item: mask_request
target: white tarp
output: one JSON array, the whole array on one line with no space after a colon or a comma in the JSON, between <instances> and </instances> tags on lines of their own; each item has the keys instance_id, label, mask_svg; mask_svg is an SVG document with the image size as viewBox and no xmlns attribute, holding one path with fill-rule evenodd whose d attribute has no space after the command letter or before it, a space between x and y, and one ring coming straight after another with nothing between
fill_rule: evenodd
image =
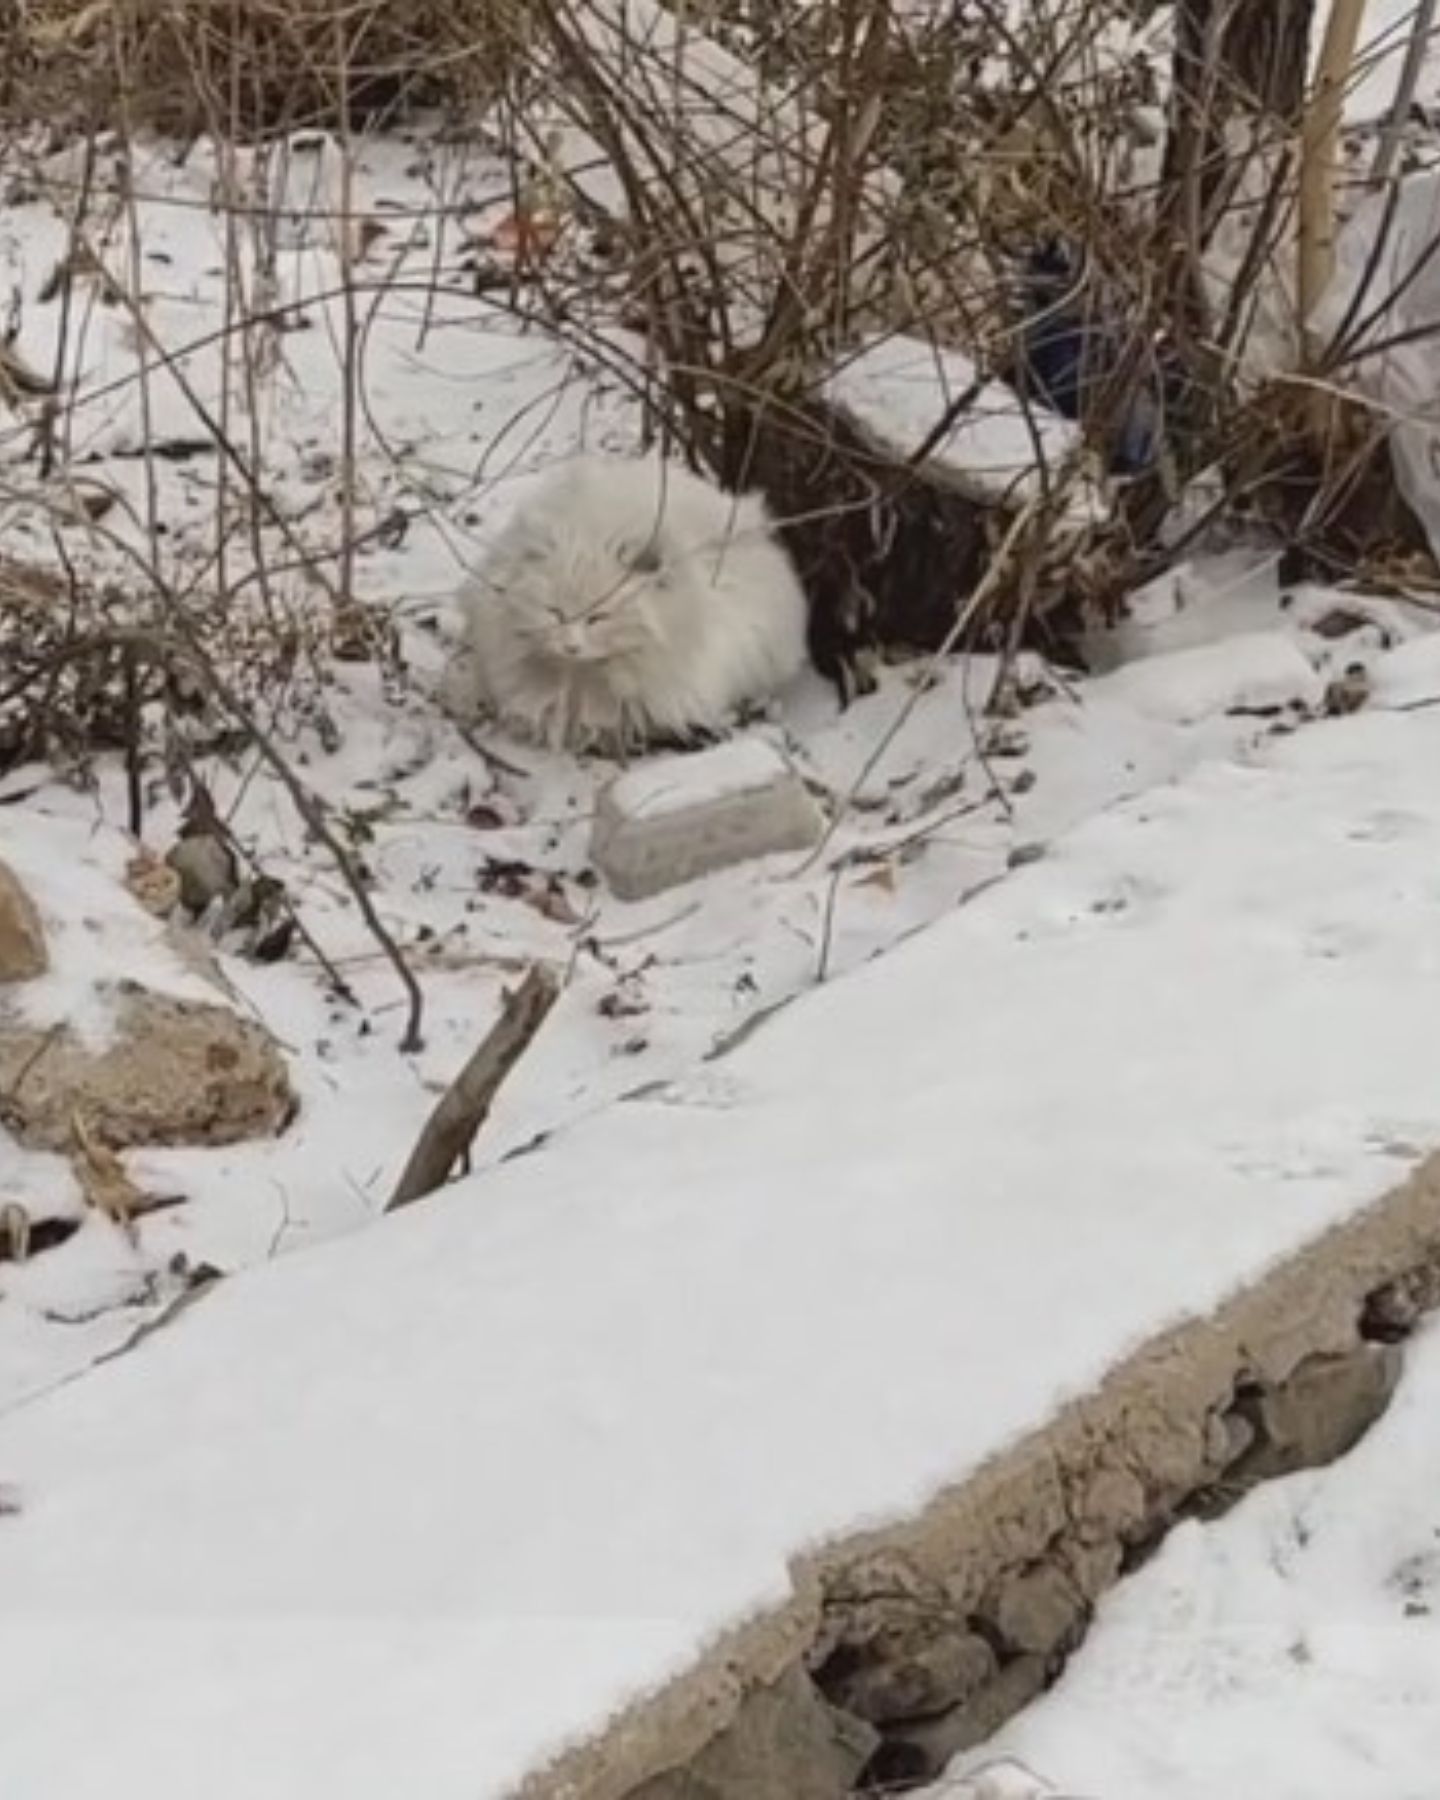
<instances>
[{"instance_id":1,"label":"white tarp","mask_svg":"<svg viewBox=\"0 0 1440 1800\"><path fill-rule=\"evenodd\" d=\"M1356 208L1339 236L1336 277L1316 311L1313 326L1322 342L1338 341L1346 350L1334 373L1336 381L1359 392L1392 420L1391 453L1398 487L1424 528L1434 552L1440 558L1440 330L1440 172L1427 172L1369 196Z\"/></svg>"}]
</instances>

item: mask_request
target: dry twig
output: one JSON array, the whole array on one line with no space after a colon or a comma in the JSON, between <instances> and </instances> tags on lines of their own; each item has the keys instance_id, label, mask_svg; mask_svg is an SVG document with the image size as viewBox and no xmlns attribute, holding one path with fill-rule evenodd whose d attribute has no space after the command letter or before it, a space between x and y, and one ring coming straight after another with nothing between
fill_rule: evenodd
<instances>
[{"instance_id":1,"label":"dry twig","mask_svg":"<svg viewBox=\"0 0 1440 1800\"><path fill-rule=\"evenodd\" d=\"M465 1156L490 1111L499 1090L544 1023L559 995L559 982L551 969L535 964L517 989L505 994L501 1014L431 1114L385 1210L390 1212L424 1197L443 1184L458 1161Z\"/></svg>"}]
</instances>

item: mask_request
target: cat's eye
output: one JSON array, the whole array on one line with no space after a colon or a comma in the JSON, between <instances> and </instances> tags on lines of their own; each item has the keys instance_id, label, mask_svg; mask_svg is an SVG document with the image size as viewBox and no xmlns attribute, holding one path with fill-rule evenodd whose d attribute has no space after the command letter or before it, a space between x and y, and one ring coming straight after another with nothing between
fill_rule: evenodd
<instances>
[{"instance_id":1,"label":"cat's eye","mask_svg":"<svg viewBox=\"0 0 1440 1800\"><path fill-rule=\"evenodd\" d=\"M653 539L643 545L628 547L625 553L626 564L632 573L640 575L652 575L661 572L662 560L658 543Z\"/></svg>"}]
</instances>

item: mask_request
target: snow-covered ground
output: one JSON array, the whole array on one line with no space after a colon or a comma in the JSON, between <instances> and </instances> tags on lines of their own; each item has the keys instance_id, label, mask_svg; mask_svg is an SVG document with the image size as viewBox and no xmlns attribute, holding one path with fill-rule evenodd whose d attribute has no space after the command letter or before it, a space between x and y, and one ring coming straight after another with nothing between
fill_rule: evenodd
<instances>
[{"instance_id":1,"label":"snow-covered ground","mask_svg":"<svg viewBox=\"0 0 1440 1800\"><path fill-rule=\"evenodd\" d=\"M1393 710L1435 695L1440 655L1425 639L1390 659L1375 712L1272 739L1110 809L928 931L784 1011L727 1056L592 1118L417 1209L226 1283L130 1354L0 1419L0 1466L16 1513L0 1522L0 1727L8 1800L189 1796L200 1766L217 1800L310 1800L316 1791L480 1800L684 1665L716 1630L785 1594L788 1559L820 1538L909 1510L1050 1414L1158 1328L1201 1311L1390 1187L1440 1135L1436 1065L1440 710ZM1405 1715L1433 1747L1433 1716Z\"/></svg>"},{"instance_id":2,"label":"snow-covered ground","mask_svg":"<svg viewBox=\"0 0 1440 1800\"><path fill-rule=\"evenodd\" d=\"M1033 1791L1113 1800L1308 1800L1327 1794L1351 1800L1432 1800L1440 1733L1440 1332L1434 1325L1411 1348L1407 1374L1388 1415L1341 1465L1261 1487L1218 1525L1185 1524L1173 1532L1153 1563L1102 1601L1095 1630L1056 1688L929 1793L931 1800L970 1800L984 1766L1013 1761L1044 1779Z\"/></svg>"},{"instance_id":3,"label":"snow-covered ground","mask_svg":"<svg viewBox=\"0 0 1440 1800\"><path fill-rule=\"evenodd\" d=\"M563 1001L501 1102L479 1149L480 1167L636 1088L677 1073L759 1011L886 950L1084 818L1314 711L1328 674L1416 630L1423 616L1372 604L1373 624L1334 642L1315 632L1335 596L1303 592L1283 609L1270 561L1245 551L1162 582L1101 660L1194 646L1169 675L1123 671L1076 689L1033 667L1019 718L985 717L995 671L985 662L887 671L879 692L843 712L818 676L804 679L760 732L787 750L835 819L818 855L770 859L632 906L609 897L588 867L589 820L611 764L552 757L497 738L487 759L448 722L435 702L452 591L528 473L582 440L623 446L635 438L634 409L608 378L537 324L526 328L476 300L473 266L509 207L506 173L482 147L424 133L358 145L352 202L385 228L350 272L365 301L362 416L357 422L357 518L399 522L364 541L354 563L356 593L399 628L407 669L341 661L310 695L325 721L282 692L274 712L284 751L373 874L376 905L419 972L426 999L424 1052L402 1057L403 996L332 866L256 755L202 758L202 772L238 836L293 893L314 940L355 991L358 1007L335 1000L307 948L273 968L227 957L227 979L291 1052L303 1111L283 1140L239 1153L151 1152L131 1159L141 1186L188 1201L143 1223L137 1246L96 1216L61 1249L0 1273L0 1403L40 1390L119 1342L164 1299L163 1272L177 1254L232 1270L371 1223L427 1114L493 1017L504 985L537 956L565 972ZM101 533L56 516L19 421L0 441L0 539L9 555L53 561L56 537L80 569L136 579L132 559L181 592L215 574L215 521L234 501L235 471L210 447L176 458L134 456L143 443L184 443L228 405L237 444L263 444L270 502L250 533L232 534L217 645L244 660L225 632L258 610L324 629L345 516L335 457L344 390L342 264L326 214L339 178L323 144L268 175L266 233L211 207L260 177L199 143L183 158L159 145L136 156L128 189L111 154L90 171L95 222L88 241L123 288L139 268L146 327L77 276L69 308L51 281L82 167L68 150L39 161L0 217L0 261L19 300L17 350L32 368L71 371L76 466L122 495ZM112 766L89 793L24 767L0 782L0 843L57 921L83 907L102 963L174 982L176 969L119 884L130 853L123 781ZM6 1195L41 1216L79 1215L82 1201L59 1159L11 1153ZM272 296L286 329L256 326L247 351L227 324L236 258ZM163 854L180 822L175 798L157 780L147 796L146 843ZM861 396L869 410L896 408L914 435L930 425L913 381ZM964 454L1014 472L1016 449L1001 417L997 442L972 433ZM239 379L245 355L264 373Z\"/></svg>"},{"instance_id":4,"label":"snow-covered ground","mask_svg":"<svg viewBox=\"0 0 1440 1800\"><path fill-rule=\"evenodd\" d=\"M1347 85L1345 103L1347 120L1355 126L1384 119L1392 107L1418 17L1416 0L1370 0L1364 10L1353 77ZM1432 25L1417 95L1422 104L1433 104L1440 85L1440 36ZM1322 30L1317 29L1311 40L1312 65L1318 60L1323 40Z\"/></svg>"},{"instance_id":5,"label":"snow-covered ground","mask_svg":"<svg viewBox=\"0 0 1440 1800\"><path fill-rule=\"evenodd\" d=\"M283 1138L236 1153L153 1149L130 1159L142 1187L189 1201L141 1223L138 1247L97 1215L60 1250L0 1272L0 1399L14 1399L69 1374L124 1337L158 1300L153 1281L176 1254L231 1270L370 1223L385 1201L427 1114L493 1017L502 989L532 957L557 964L567 983L559 1008L504 1095L477 1151L480 1167L630 1091L683 1070L759 1010L860 964L935 919L1082 820L1216 756L1242 752L1317 708L1329 674L1414 629L1402 610L1370 602L1376 623L1333 643L1312 631L1338 597L1305 590L1283 611L1269 574L1241 560L1171 581L1112 650L1152 654L1073 690L1043 676L1019 720L981 717L992 672L980 663L947 667L873 769L871 755L914 695L914 672L892 672L879 693L842 715L817 680L794 698L769 734L789 749L841 819L820 855L774 857L632 905L611 898L588 872L588 838L596 783L614 771L503 747L529 775L492 774L423 697L389 706L363 685L331 696L347 742L334 757L310 756L306 777L339 808L371 809L369 860L384 917L413 956L426 996L426 1049L413 1059L398 1052L404 1010L394 976L354 915L339 880L276 793L249 766L216 782L222 800L248 786L245 811L267 860L304 901L309 928L359 993L358 1009L336 1002L306 956L272 967L226 958L227 980L289 1051L303 1109ZM95 797L50 784L0 815L4 851L57 921L84 909L87 962L30 1003L55 1013L74 1005L78 977L112 968L172 987L185 973L120 885L130 852L117 779ZM6 1193L40 1216L73 1216L84 1209L61 1159L11 1152Z\"/></svg>"},{"instance_id":6,"label":"snow-covered ground","mask_svg":"<svg viewBox=\"0 0 1440 1800\"><path fill-rule=\"evenodd\" d=\"M0 1274L0 1800L190 1795L201 1767L218 1800L414 1794L479 1800L686 1663L716 1629L785 1592L787 1559L816 1538L912 1507L1048 1414L1159 1326L1204 1306L1384 1188L1440 1136L1434 1057L1440 652L1410 608L1313 589L1280 595L1271 558L1246 548L1165 577L1094 655L1104 675L1075 685L1028 664L1013 717L987 716L992 665L897 668L847 713L809 677L755 731L792 757L835 820L819 852L732 870L636 906L605 894L585 854L596 791L614 767L461 736L435 704L451 593L529 472L579 443L630 446L637 419L616 371L638 346L610 329L584 354L536 318L523 327L475 289L504 275L511 175L481 146L425 133L360 145L348 205L375 225L341 252L334 217L348 201L324 149L269 177L257 216L214 209L256 173L199 145L87 166L70 150L36 161L0 210L0 286L22 361L74 383L67 450L78 486L38 483L25 420L0 435L0 548L184 593L219 578L228 628L263 611L322 628L353 503L356 594L400 629L406 667L340 662L304 708L277 705L285 751L373 872L375 901L424 983L425 1049L401 1056L402 996L334 871L256 756L204 762L217 801L358 999L337 1001L305 948L275 967L225 957L226 979L290 1052L302 1114L276 1144L131 1156L141 1186L188 1199L126 1235L93 1213L69 1243ZM1056 1696L1001 1746L1099 1800L1282 1797L1326 1765L1261 1746L1266 1679L1292 1670L1304 1729L1341 1735L1339 1691L1365 1712L1346 1739L1360 1799L1416 1800L1437 1702L1424 1674L1394 1693L1357 1665L1376 1640L1326 1632L1327 1580L1373 1623L1393 1566L1423 1604L1421 1411L1434 1349L1379 1443L1415 1477L1408 1505L1369 1446L1345 1471L1273 1490L1211 1533L1191 1528L1107 1608L1090 1699L1084 1657ZM174 989L193 979L123 892L125 793L113 768L88 792L29 767L0 780L0 845L54 922L59 973L24 1002L59 1017L111 970ZM399 1220L377 1217L426 1114L493 1017L503 986L536 957L564 971L564 996L488 1124L471 1181ZM1118 1721L1132 1654L1188 1704L1189 1761ZM174 1256L244 1274L108 1366L84 1373L158 1312ZM5 1195L44 1217L84 1211L64 1164L5 1145ZM1371 670L1373 709L1354 723L1321 720L1326 683L1357 661ZM84 245L112 274L53 286L81 189L95 202ZM350 330L359 329L355 486L346 494L337 460ZM821 986L725 1059L702 1060L759 1012ZM119 497L98 532L69 512L87 481ZM146 840L163 852L180 815L157 783ZM1392 1643L1440 1657L1416 1610ZM1299 1494L1323 1551L1284 1533ZM1179 1589L1218 1626L1181 1633ZM994 1371L955 1408L953 1369ZM1381 1522L1345 1536L1339 1495ZM1237 1653L1251 1588L1271 1605ZM1230 1695L1243 1718L1221 1747L1215 1710ZM263 445L263 500L237 498ZM236 269L258 326L235 328ZM894 365L865 402L897 403ZM239 462L215 454L221 416Z\"/></svg>"}]
</instances>

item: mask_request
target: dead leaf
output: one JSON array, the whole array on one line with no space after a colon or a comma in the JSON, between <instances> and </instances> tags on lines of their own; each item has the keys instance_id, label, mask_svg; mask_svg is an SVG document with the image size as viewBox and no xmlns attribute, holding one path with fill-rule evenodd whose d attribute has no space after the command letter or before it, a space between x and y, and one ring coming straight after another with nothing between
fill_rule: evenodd
<instances>
[{"instance_id":1,"label":"dead leaf","mask_svg":"<svg viewBox=\"0 0 1440 1800\"><path fill-rule=\"evenodd\" d=\"M173 912L181 897L181 881L179 873L153 851L143 847L127 863L125 871L125 887L147 912L158 918L166 918Z\"/></svg>"},{"instance_id":2,"label":"dead leaf","mask_svg":"<svg viewBox=\"0 0 1440 1800\"><path fill-rule=\"evenodd\" d=\"M619 989L615 989L603 996L597 1004L597 1012L607 1019L618 1020L641 1016L650 1010L648 1001L636 996L626 994Z\"/></svg>"},{"instance_id":3,"label":"dead leaf","mask_svg":"<svg viewBox=\"0 0 1440 1800\"><path fill-rule=\"evenodd\" d=\"M1324 704L1326 713L1331 716L1342 716L1362 710L1369 702L1372 694L1372 686L1368 670L1363 664L1356 663L1347 667L1343 674L1330 682L1326 690Z\"/></svg>"},{"instance_id":4,"label":"dead leaf","mask_svg":"<svg viewBox=\"0 0 1440 1800\"><path fill-rule=\"evenodd\" d=\"M335 607L331 620L330 645L332 653L338 661L350 663L368 663L387 655L393 656L398 650L398 637L393 623L377 607L351 603Z\"/></svg>"},{"instance_id":5,"label":"dead leaf","mask_svg":"<svg viewBox=\"0 0 1440 1800\"><path fill-rule=\"evenodd\" d=\"M527 904L546 918L558 924L569 926L578 925L583 917L571 903L562 886L556 881L551 881L543 888L526 893L523 897Z\"/></svg>"},{"instance_id":6,"label":"dead leaf","mask_svg":"<svg viewBox=\"0 0 1440 1800\"><path fill-rule=\"evenodd\" d=\"M128 1176L118 1155L91 1133L77 1109L71 1116L71 1137L70 1164L87 1204L133 1235L133 1219L147 1209L146 1197Z\"/></svg>"},{"instance_id":7,"label":"dead leaf","mask_svg":"<svg viewBox=\"0 0 1440 1800\"><path fill-rule=\"evenodd\" d=\"M918 814L926 813L958 796L966 787L966 772L962 769L958 769L939 777L923 789L918 799L916 810Z\"/></svg>"},{"instance_id":8,"label":"dead leaf","mask_svg":"<svg viewBox=\"0 0 1440 1800\"><path fill-rule=\"evenodd\" d=\"M1334 607L1312 622L1310 629L1324 640L1333 641L1363 628L1370 622L1363 613L1340 607Z\"/></svg>"},{"instance_id":9,"label":"dead leaf","mask_svg":"<svg viewBox=\"0 0 1440 1800\"><path fill-rule=\"evenodd\" d=\"M490 231L490 243L494 249L512 256L517 260L544 260L553 249L561 233L561 221L553 215L541 211L529 212L521 210L507 215Z\"/></svg>"},{"instance_id":10,"label":"dead leaf","mask_svg":"<svg viewBox=\"0 0 1440 1800\"><path fill-rule=\"evenodd\" d=\"M476 877L480 891L507 899L523 899L528 897L529 882L536 873L532 865L520 860L487 856Z\"/></svg>"}]
</instances>

